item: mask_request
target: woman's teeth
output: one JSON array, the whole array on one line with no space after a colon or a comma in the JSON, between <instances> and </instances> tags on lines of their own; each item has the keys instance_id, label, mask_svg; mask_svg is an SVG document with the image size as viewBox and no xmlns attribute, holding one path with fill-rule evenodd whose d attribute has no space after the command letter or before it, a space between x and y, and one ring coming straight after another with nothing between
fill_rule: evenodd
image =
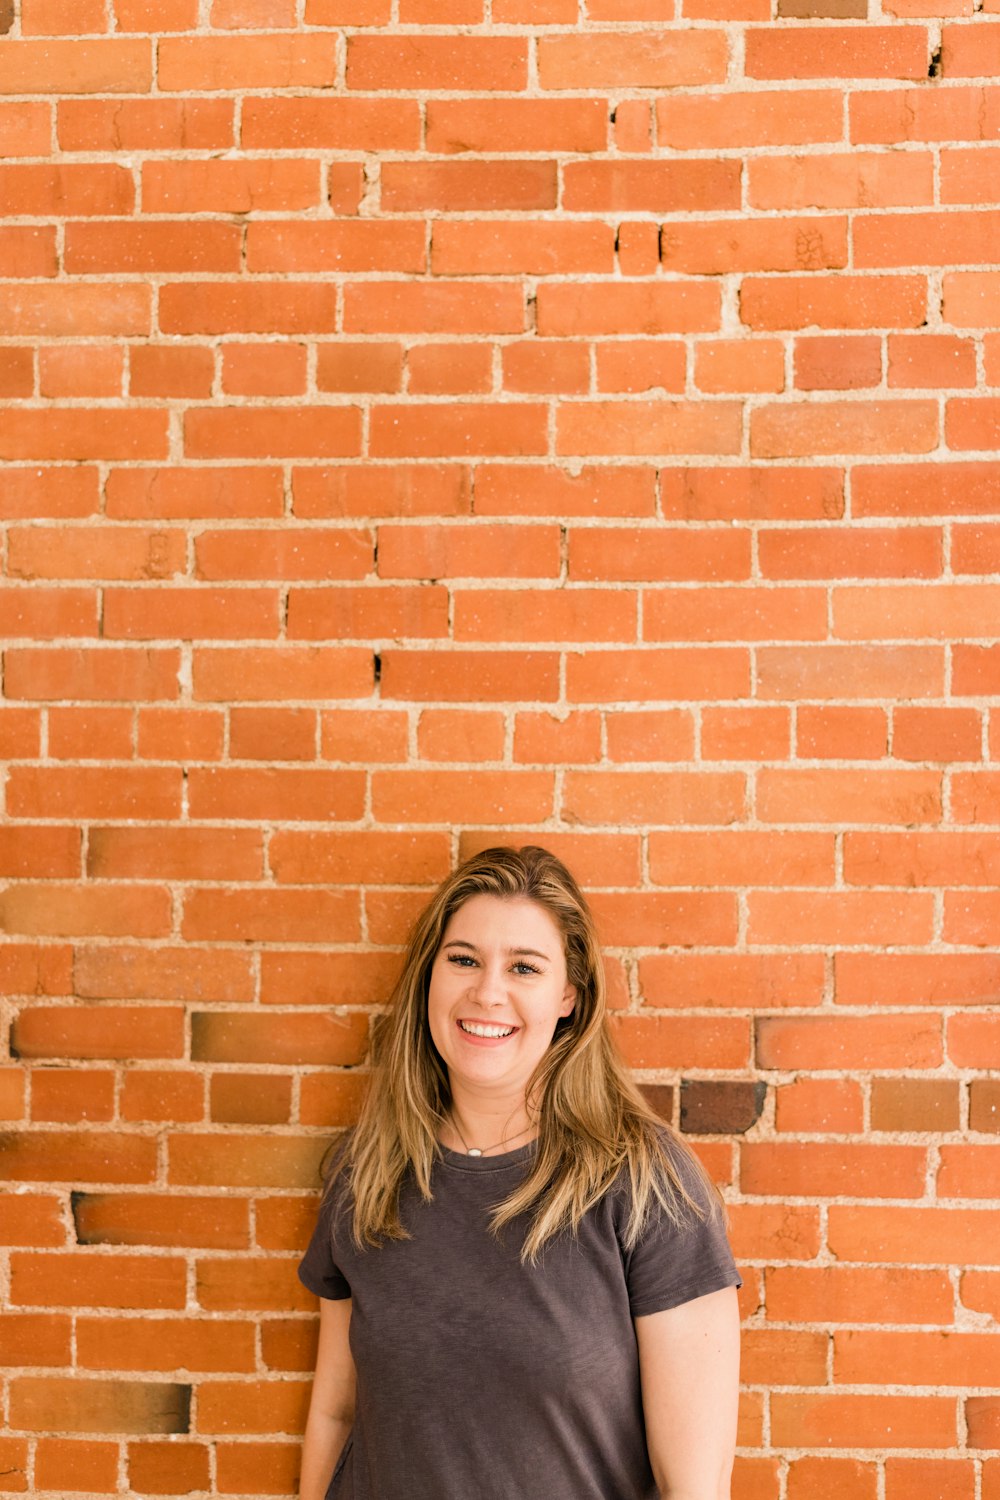
<instances>
[{"instance_id":1,"label":"woman's teeth","mask_svg":"<svg viewBox=\"0 0 1000 1500\"><path fill-rule=\"evenodd\" d=\"M486 1038L499 1038L511 1035L516 1028L512 1026L491 1025L482 1023L460 1020L458 1024L462 1030L475 1036Z\"/></svg>"}]
</instances>

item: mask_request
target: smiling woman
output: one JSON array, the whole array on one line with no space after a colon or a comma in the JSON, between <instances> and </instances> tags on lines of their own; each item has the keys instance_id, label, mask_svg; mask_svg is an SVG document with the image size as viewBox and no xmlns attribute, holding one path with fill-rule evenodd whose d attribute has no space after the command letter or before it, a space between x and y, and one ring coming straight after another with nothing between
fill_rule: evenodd
<instances>
[{"instance_id":1,"label":"smiling woman","mask_svg":"<svg viewBox=\"0 0 1000 1500\"><path fill-rule=\"evenodd\" d=\"M650 1112L619 1062L607 1031L601 957L589 908L568 870L549 852L532 846L477 854L444 882L415 926L389 1009L375 1032L370 1087L358 1126L335 1160L315 1233L299 1273L321 1300L320 1346L302 1464L301 1500L652 1500L726 1500L735 1435L738 1340L734 1270L717 1197L692 1156Z\"/></svg>"}]
</instances>

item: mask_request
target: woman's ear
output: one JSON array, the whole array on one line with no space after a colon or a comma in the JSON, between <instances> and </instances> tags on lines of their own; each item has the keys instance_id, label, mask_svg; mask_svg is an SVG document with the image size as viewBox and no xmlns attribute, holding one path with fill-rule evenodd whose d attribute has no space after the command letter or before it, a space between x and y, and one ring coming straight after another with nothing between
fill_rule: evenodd
<instances>
[{"instance_id":1,"label":"woman's ear","mask_svg":"<svg viewBox=\"0 0 1000 1500\"><path fill-rule=\"evenodd\" d=\"M559 1013L561 1017L566 1017L570 1015L575 1008L577 1000L577 991L574 985L568 984L565 991L560 1008Z\"/></svg>"}]
</instances>

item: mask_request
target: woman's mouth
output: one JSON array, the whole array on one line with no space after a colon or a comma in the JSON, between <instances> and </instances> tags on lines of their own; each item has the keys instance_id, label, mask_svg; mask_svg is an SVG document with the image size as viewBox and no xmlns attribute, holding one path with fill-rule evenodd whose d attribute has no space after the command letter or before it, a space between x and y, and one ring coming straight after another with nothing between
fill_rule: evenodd
<instances>
[{"instance_id":1,"label":"woman's mouth","mask_svg":"<svg viewBox=\"0 0 1000 1500\"><path fill-rule=\"evenodd\" d=\"M517 1028L510 1025L483 1023L460 1019L458 1023L459 1028L467 1034L485 1039L501 1039L512 1035Z\"/></svg>"}]
</instances>

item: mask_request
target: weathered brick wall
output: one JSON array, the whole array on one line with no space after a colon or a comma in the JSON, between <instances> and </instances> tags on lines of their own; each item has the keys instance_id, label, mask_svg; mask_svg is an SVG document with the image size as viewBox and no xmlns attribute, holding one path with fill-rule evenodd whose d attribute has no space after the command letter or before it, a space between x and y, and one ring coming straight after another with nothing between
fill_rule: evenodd
<instances>
[{"instance_id":1,"label":"weathered brick wall","mask_svg":"<svg viewBox=\"0 0 1000 1500\"><path fill-rule=\"evenodd\" d=\"M406 921L459 851L514 831L563 852L596 895L625 1052L725 1185L745 1277L746 1388L736 1500L1000 1500L1000 1157L1000 964L1000 631L1000 16L993 0L779 0L589 0L421 0L2 0L0 50L0 388L4 561L0 965L4 991L2 1277L0 1490L17 1493L281 1495L293 1490L315 1324L293 1269L311 1220L322 1144L352 1117L370 1009L383 995Z\"/></svg>"}]
</instances>

